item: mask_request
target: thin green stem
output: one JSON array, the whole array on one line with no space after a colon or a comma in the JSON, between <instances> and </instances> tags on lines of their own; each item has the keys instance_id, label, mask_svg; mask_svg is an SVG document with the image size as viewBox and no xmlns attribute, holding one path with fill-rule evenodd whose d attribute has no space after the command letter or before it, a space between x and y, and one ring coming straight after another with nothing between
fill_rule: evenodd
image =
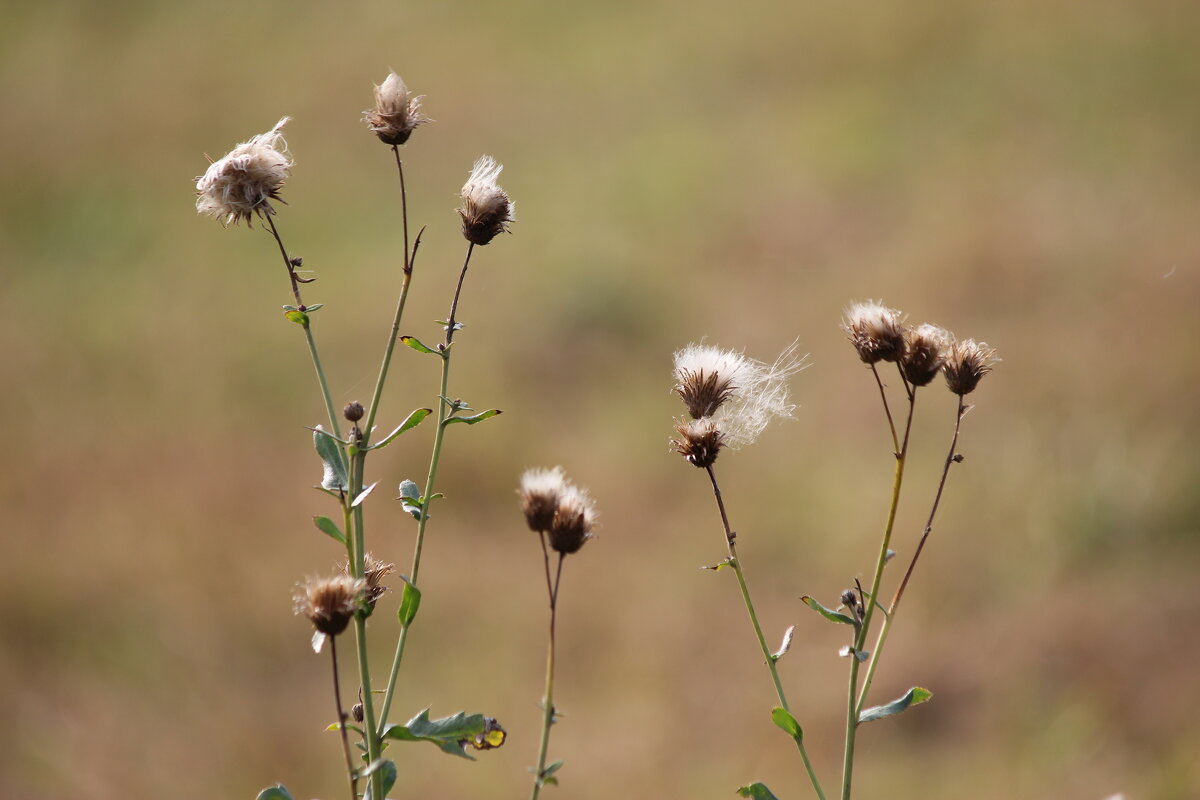
<instances>
[{"instance_id":1,"label":"thin green stem","mask_svg":"<svg viewBox=\"0 0 1200 800\"><path fill-rule=\"evenodd\" d=\"M381 738L376 725L367 648L366 621L361 615L355 615L354 619L360 680L362 688L362 702L364 714L364 728L368 754L368 763L373 764L379 759L381 750ZM373 797L383 798L382 770L376 769L370 776Z\"/></svg>"},{"instance_id":2,"label":"thin green stem","mask_svg":"<svg viewBox=\"0 0 1200 800\"><path fill-rule=\"evenodd\" d=\"M900 447L896 429L882 381L879 375L875 364L871 364L870 367L879 389L881 398L889 426L889 430L892 438L894 451L898 453Z\"/></svg>"},{"instance_id":3,"label":"thin green stem","mask_svg":"<svg viewBox=\"0 0 1200 800\"><path fill-rule=\"evenodd\" d=\"M438 419L428 472L423 493L423 500L408 582L417 587L426 528L429 517L429 510L435 490L435 482L443 444L447 419L454 410L448 396L448 380L451 358L451 345L456 326L455 316L461 292L474 247L473 242L468 248L457 284L446 326L446 342L440 349L442 364L438 409ZM399 634L380 715L380 725L386 724L394 696L396 683L410 628L404 625Z\"/></svg>"},{"instance_id":4,"label":"thin green stem","mask_svg":"<svg viewBox=\"0 0 1200 800\"><path fill-rule=\"evenodd\" d=\"M752 601L742 567L736 553L736 535L731 529L722 495L712 465L706 467L720 513L725 533L725 539L729 556L728 565L734 570L742 598L747 611L765 662L769 670L780 706L790 714L790 708L778 672L775 660L772 656ZM825 800L824 792L812 766L801 736L794 739L811 783L819 799Z\"/></svg>"},{"instance_id":5,"label":"thin green stem","mask_svg":"<svg viewBox=\"0 0 1200 800\"><path fill-rule=\"evenodd\" d=\"M302 323L313 364L316 372L329 419L330 429L337 438L341 439L340 426L329 388L309 322ZM269 231L277 244L286 267L297 306L302 308L303 304L293 261L289 256L271 215L267 214L263 216L267 223ZM342 447L343 457L345 452Z\"/></svg>"},{"instance_id":6,"label":"thin green stem","mask_svg":"<svg viewBox=\"0 0 1200 800\"><path fill-rule=\"evenodd\" d=\"M546 563L550 611L545 690L543 701L543 719L538 758L530 799L537 800L544 781L550 729L555 720L555 710L553 699L555 664L555 635L557 600L561 579L564 555L559 553L557 571L552 588L549 581L549 572L548 555L545 551L545 539L543 534L542 539Z\"/></svg>"},{"instance_id":7,"label":"thin green stem","mask_svg":"<svg viewBox=\"0 0 1200 800\"><path fill-rule=\"evenodd\" d=\"M858 723L858 676L860 663L858 655L868 634L875 609L878 604L878 595L892 535L902 487L916 398L915 391L908 382L904 381L909 407L902 443L895 455L896 462L891 499L884 532L869 595L866 601L862 624L858 628L849 657L851 661L847 703L847 717L843 761L842 800L850 800L855 745Z\"/></svg>"},{"instance_id":8,"label":"thin green stem","mask_svg":"<svg viewBox=\"0 0 1200 800\"><path fill-rule=\"evenodd\" d=\"M932 529L935 516L939 507L951 464L955 463L957 443L965 410L964 398L959 395L955 426L950 447L945 460L943 470L928 519L917 547L900 584L889 606L888 611L878 636L868 664L868 668L857 703L858 714L862 712L883 649L886 643L888 634L894 621L896 612Z\"/></svg>"},{"instance_id":9,"label":"thin green stem","mask_svg":"<svg viewBox=\"0 0 1200 800\"><path fill-rule=\"evenodd\" d=\"M365 441L369 443L397 339L411 281L416 249L420 243L420 233L411 254L409 248L409 236L407 212L407 201L403 166L397 146L393 146L401 186L402 222L404 245L402 284L394 315L390 333L367 414L364 430Z\"/></svg>"},{"instance_id":10,"label":"thin green stem","mask_svg":"<svg viewBox=\"0 0 1200 800\"><path fill-rule=\"evenodd\" d=\"M357 800L357 774L353 764L346 727L347 717L341 700L337 653L336 648L336 636L329 636L329 640L332 663L334 692L338 720L351 793L351 800Z\"/></svg>"}]
</instances>

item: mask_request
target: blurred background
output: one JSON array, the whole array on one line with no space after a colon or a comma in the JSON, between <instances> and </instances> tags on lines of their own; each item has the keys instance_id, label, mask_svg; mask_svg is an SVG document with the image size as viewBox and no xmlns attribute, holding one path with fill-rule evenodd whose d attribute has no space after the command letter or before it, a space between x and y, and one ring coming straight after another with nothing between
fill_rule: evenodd
<instances>
[{"instance_id":1,"label":"blurred background","mask_svg":"<svg viewBox=\"0 0 1200 800\"><path fill-rule=\"evenodd\" d=\"M1198 514L1200 230L1200 6L1179 0L818 3L282 2L117 2L9 4L0 36L0 329L4 380L0 560L0 796L14 799L250 798L278 779L300 799L345 795L326 661L309 650L310 626L290 610L296 581L338 565L339 549L308 521L332 511L306 429L325 415L300 332L278 314L290 291L269 235L196 216L193 183L209 161L285 116L296 165L277 221L290 248L319 279L305 290L337 403L368 400L400 281L399 192L390 153L358 119L390 66L403 75L434 119L404 149L413 226L427 225L403 331L435 339L465 250L454 210L459 188L480 153L495 155L519 214L513 233L476 252L462 302L451 393L504 416L450 432L421 578L426 597L405 661L396 713L486 711L509 728L509 744L468 764L420 743L391 749L401 775L394 797L511 797L526 794L537 747L546 613L540 554L512 493L524 467L561 464L601 505L600 537L567 562L560 607L559 709L550 756L567 762L548 798L730 797L742 783L762 779L784 800L812 796L794 750L768 718L775 700L730 574L698 570L724 557L721 528L704 475L671 453L671 352L700 338L768 361L795 339L812 364L793 380L796 416L717 464L753 591L772 645L794 623L797 641L780 669L825 786L838 784L846 662L835 655L845 635L799 604L803 593L828 602L872 568L890 490L892 455L875 385L837 327L846 303L871 297L996 347L1004 360L975 394L934 534L899 617L872 696L883 702L917 683L936 692L930 704L862 729L856 787L863 798L1109 798L1177 800L1200 797ZM921 394L895 549L910 554L928 510L953 424L954 397L939 384ZM380 489L367 508L372 550L407 572L415 526L391 499L400 479L424 477L433 427L427 424L371 460ZM399 351L380 421L387 428L436 395L436 360ZM396 593L375 620L375 674L390 662Z\"/></svg>"}]
</instances>

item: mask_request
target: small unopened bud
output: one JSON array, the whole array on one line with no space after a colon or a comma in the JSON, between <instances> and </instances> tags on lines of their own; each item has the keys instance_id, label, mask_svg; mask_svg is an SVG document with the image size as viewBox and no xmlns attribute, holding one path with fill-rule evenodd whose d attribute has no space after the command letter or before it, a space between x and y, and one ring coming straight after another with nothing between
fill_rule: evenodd
<instances>
[{"instance_id":1,"label":"small unopened bud","mask_svg":"<svg viewBox=\"0 0 1200 800\"><path fill-rule=\"evenodd\" d=\"M725 437L710 419L698 419L677 425L675 429L680 438L671 440L672 447L688 462L699 468L708 468L714 463L725 444Z\"/></svg>"},{"instance_id":2,"label":"small unopened bud","mask_svg":"<svg viewBox=\"0 0 1200 800\"><path fill-rule=\"evenodd\" d=\"M901 313L874 301L853 304L846 312L842 327L864 363L874 364L881 360L894 362L900 359L904 351L904 339Z\"/></svg>"},{"instance_id":3,"label":"small unopened bud","mask_svg":"<svg viewBox=\"0 0 1200 800\"><path fill-rule=\"evenodd\" d=\"M396 146L405 144L416 127L431 120L421 111L422 96L413 97L402 79L393 70L382 84L375 87L375 109L364 112L363 119L379 139L386 144Z\"/></svg>"},{"instance_id":4,"label":"small unopened bud","mask_svg":"<svg viewBox=\"0 0 1200 800\"><path fill-rule=\"evenodd\" d=\"M850 609L856 608L858 600L857 595L854 590L848 589L843 591L840 598L842 605Z\"/></svg>"},{"instance_id":5,"label":"small unopened bud","mask_svg":"<svg viewBox=\"0 0 1200 800\"><path fill-rule=\"evenodd\" d=\"M478 159L467 181L461 191L462 207L457 210L462 220L463 235L470 242L477 245L486 245L499 234L508 231L508 226L515 221L515 206L496 181L503 168L493 158L485 155Z\"/></svg>"},{"instance_id":6,"label":"small unopened bud","mask_svg":"<svg viewBox=\"0 0 1200 800\"><path fill-rule=\"evenodd\" d=\"M351 709L351 716L355 722L360 723L364 721L364 708L362 703L355 703Z\"/></svg>"},{"instance_id":7,"label":"small unopened bud","mask_svg":"<svg viewBox=\"0 0 1200 800\"><path fill-rule=\"evenodd\" d=\"M344 407L343 412L344 418L351 422L357 422L363 418L364 414L364 408L359 402L355 401L349 403Z\"/></svg>"},{"instance_id":8,"label":"small unopened bud","mask_svg":"<svg viewBox=\"0 0 1200 800\"><path fill-rule=\"evenodd\" d=\"M586 491L571 485L562 492L549 532L549 543L554 550L563 555L572 554L578 551L592 535L595 517L594 502Z\"/></svg>"},{"instance_id":9,"label":"small unopened bud","mask_svg":"<svg viewBox=\"0 0 1200 800\"><path fill-rule=\"evenodd\" d=\"M914 329L909 328L904 331L904 351L900 363L901 370L906 380L915 387L922 387L931 382L941 368L944 360L944 353L952 338L943 328L929 324L923 324Z\"/></svg>"},{"instance_id":10,"label":"small unopened bud","mask_svg":"<svg viewBox=\"0 0 1200 800\"><path fill-rule=\"evenodd\" d=\"M551 469L537 468L527 470L522 476L519 491L522 508L529 528L536 532L545 532L551 529L561 496L568 485L561 467Z\"/></svg>"},{"instance_id":11,"label":"small unopened bud","mask_svg":"<svg viewBox=\"0 0 1200 800\"><path fill-rule=\"evenodd\" d=\"M997 360L995 350L984 343L978 343L971 339L952 344L947 350L943 372L948 387L956 394L961 396L971 393L976 387L982 377L992 370L994 364Z\"/></svg>"},{"instance_id":12,"label":"small unopened bud","mask_svg":"<svg viewBox=\"0 0 1200 800\"><path fill-rule=\"evenodd\" d=\"M297 612L307 617L318 631L329 636L336 636L343 632L360 606L366 585L364 580L342 574L331 577L308 579L295 599Z\"/></svg>"}]
</instances>

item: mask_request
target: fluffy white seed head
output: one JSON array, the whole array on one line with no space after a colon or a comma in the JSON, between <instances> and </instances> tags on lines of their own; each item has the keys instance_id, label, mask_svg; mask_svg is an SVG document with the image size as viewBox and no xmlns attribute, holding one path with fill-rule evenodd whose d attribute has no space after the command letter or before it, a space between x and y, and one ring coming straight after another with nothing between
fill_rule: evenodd
<instances>
[{"instance_id":1,"label":"fluffy white seed head","mask_svg":"<svg viewBox=\"0 0 1200 800\"><path fill-rule=\"evenodd\" d=\"M392 70L383 83L374 87L375 105L374 109L364 112L364 120L381 141L389 145L404 145L416 127L431 120L421 110L422 96L412 96L407 86L399 75Z\"/></svg>"},{"instance_id":2,"label":"fluffy white seed head","mask_svg":"<svg viewBox=\"0 0 1200 800\"><path fill-rule=\"evenodd\" d=\"M561 497L567 489L569 484L561 467L550 468L532 468L525 471L522 476L518 493L520 497L523 511L530 529L537 532L543 532L550 529Z\"/></svg>"},{"instance_id":3,"label":"fluffy white seed head","mask_svg":"<svg viewBox=\"0 0 1200 800\"><path fill-rule=\"evenodd\" d=\"M772 365L751 358L740 352L692 343L676 353L674 372L677 390L694 419L706 419L720 432L722 444L735 448L753 443L774 417L791 417L795 407L790 401L789 378L805 366L804 357L796 355L796 343L783 351Z\"/></svg>"},{"instance_id":4,"label":"fluffy white seed head","mask_svg":"<svg viewBox=\"0 0 1200 800\"><path fill-rule=\"evenodd\" d=\"M468 179L461 190L462 206L458 211L462 221L464 237L473 244L486 245L499 234L508 231L508 226L515 221L515 206L497 181L504 167L485 154L476 161Z\"/></svg>"},{"instance_id":5,"label":"fluffy white seed head","mask_svg":"<svg viewBox=\"0 0 1200 800\"><path fill-rule=\"evenodd\" d=\"M846 311L842 327L864 363L873 364L879 361L897 361L904 353L903 315L899 311L889 308L877 301L868 301L852 304Z\"/></svg>"},{"instance_id":6,"label":"fluffy white seed head","mask_svg":"<svg viewBox=\"0 0 1200 800\"><path fill-rule=\"evenodd\" d=\"M197 179L197 212L212 216L227 225L245 221L250 224L255 214L266 215L273 214L274 210L269 201L277 199L293 165L281 130L290 118L284 117L270 130L238 145L225 156L211 164L203 176Z\"/></svg>"}]
</instances>

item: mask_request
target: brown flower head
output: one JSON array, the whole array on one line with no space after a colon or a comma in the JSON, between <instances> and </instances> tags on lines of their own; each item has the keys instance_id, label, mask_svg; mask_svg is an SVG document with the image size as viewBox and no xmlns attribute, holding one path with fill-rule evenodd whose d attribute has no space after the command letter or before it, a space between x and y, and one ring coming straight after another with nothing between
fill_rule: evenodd
<instances>
[{"instance_id":1,"label":"brown flower head","mask_svg":"<svg viewBox=\"0 0 1200 800\"><path fill-rule=\"evenodd\" d=\"M904 351L904 338L901 312L874 301L853 304L846 312L842 327L864 363L874 364L881 360L894 362L900 359Z\"/></svg>"},{"instance_id":2,"label":"brown flower head","mask_svg":"<svg viewBox=\"0 0 1200 800\"><path fill-rule=\"evenodd\" d=\"M675 429L680 438L671 440L672 447L688 462L699 468L706 468L715 463L721 449L725 444L725 436L710 417L679 423Z\"/></svg>"},{"instance_id":3,"label":"brown flower head","mask_svg":"<svg viewBox=\"0 0 1200 800\"><path fill-rule=\"evenodd\" d=\"M586 491L573 485L568 485L561 494L549 532L549 544L557 552L563 555L576 553L592 535L595 519L594 502Z\"/></svg>"},{"instance_id":4,"label":"brown flower head","mask_svg":"<svg viewBox=\"0 0 1200 800\"><path fill-rule=\"evenodd\" d=\"M382 562L368 552L365 557L364 570L365 592L365 601L369 610L373 610L376 601L387 591L388 587L382 584L382 580L394 571L394 564Z\"/></svg>"},{"instance_id":5,"label":"brown flower head","mask_svg":"<svg viewBox=\"0 0 1200 800\"><path fill-rule=\"evenodd\" d=\"M929 324L923 324L916 328L904 328L904 353L899 362L901 370L906 380L915 387L925 386L932 381L943 364L945 351L951 340L949 333L940 327Z\"/></svg>"},{"instance_id":6,"label":"brown flower head","mask_svg":"<svg viewBox=\"0 0 1200 800\"><path fill-rule=\"evenodd\" d=\"M281 199L279 193L289 175L290 168L294 165L287 152L287 147L281 129L290 119L284 116L271 131L252 137L248 142L237 145L230 153L211 164L203 176L197 179L197 212L212 216L227 225L244 221L250 226L255 213L264 216L276 213L269 201Z\"/></svg>"},{"instance_id":7,"label":"brown flower head","mask_svg":"<svg viewBox=\"0 0 1200 800\"><path fill-rule=\"evenodd\" d=\"M396 146L405 144L416 127L431 120L421 111L421 102L424 96L412 96L403 80L392 70L383 83L374 87L375 105L374 109L364 112L363 119L379 139L386 144Z\"/></svg>"},{"instance_id":8,"label":"brown flower head","mask_svg":"<svg viewBox=\"0 0 1200 800\"><path fill-rule=\"evenodd\" d=\"M961 396L971 393L976 387L981 378L992 370L994 364L998 361L995 350L984 343L978 343L971 339L953 343L947 350L943 372L948 386L952 392Z\"/></svg>"},{"instance_id":9,"label":"brown flower head","mask_svg":"<svg viewBox=\"0 0 1200 800\"><path fill-rule=\"evenodd\" d=\"M478 159L461 192L463 206L457 210L462 220L463 235L470 242L477 245L486 245L499 234L508 231L508 226L515 221L515 207L504 190L496 183L503 167L490 157L485 155Z\"/></svg>"},{"instance_id":10,"label":"brown flower head","mask_svg":"<svg viewBox=\"0 0 1200 800\"><path fill-rule=\"evenodd\" d=\"M363 601L367 582L342 573L333 577L308 579L295 598L296 612L307 617L319 632L328 636L336 636L344 631Z\"/></svg>"},{"instance_id":11,"label":"brown flower head","mask_svg":"<svg viewBox=\"0 0 1200 800\"><path fill-rule=\"evenodd\" d=\"M560 498L569 485L560 466L552 469L538 468L529 469L522 476L519 492L522 508L529 528L536 532L545 532L551 529Z\"/></svg>"}]
</instances>

